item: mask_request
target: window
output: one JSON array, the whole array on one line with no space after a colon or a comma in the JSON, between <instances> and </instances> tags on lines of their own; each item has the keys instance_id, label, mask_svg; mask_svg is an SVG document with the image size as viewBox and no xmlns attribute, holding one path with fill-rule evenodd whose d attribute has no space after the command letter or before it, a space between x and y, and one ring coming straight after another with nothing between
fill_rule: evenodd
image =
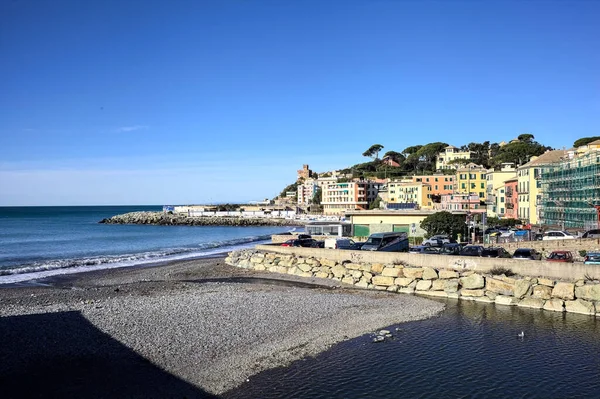
<instances>
[{"instance_id":1,"label":"window","mask_svg":"<svg viewBox=\"0 0 600 399\"><path fill-rule=\"evenodd\" d=\"M481 188L484 189L485 187L485 183L482 182L481 184Z\"/></svg>"},{"instance_id":2,"label":"window","mask_svg":"<svg viewBox=\"0 0 600 399\"><path fill-rule=\"evenodd\" d=\"M461 183L461 187L463 190L466 189L466 183Z\"/></svg>"}]
</instances>

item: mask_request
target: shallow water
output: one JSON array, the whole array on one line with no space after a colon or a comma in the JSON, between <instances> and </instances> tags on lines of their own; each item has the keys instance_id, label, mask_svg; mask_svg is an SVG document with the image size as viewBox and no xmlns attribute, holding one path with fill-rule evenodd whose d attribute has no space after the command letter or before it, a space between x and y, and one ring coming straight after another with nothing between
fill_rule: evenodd
<instances>
[{"instance_id":1,"label":"shallow water","mask_svg":"<svg viewBox=\"0 0 600 399\"><path fill-rule=\"evenodd\" d=\"M598 398L600 386L600 327L594 317L461 301L447 300L448 308L437 317L428 320L406 323L389 327L395 337L382 343L373 343L373 335L367 335L339 344L317 357L297 361L289 367L267 371L250 378L250 381L223 396L227 399L242 398L542 398ZM524 338L517 336L523 331Z\"/></svg>"}]
</instances>

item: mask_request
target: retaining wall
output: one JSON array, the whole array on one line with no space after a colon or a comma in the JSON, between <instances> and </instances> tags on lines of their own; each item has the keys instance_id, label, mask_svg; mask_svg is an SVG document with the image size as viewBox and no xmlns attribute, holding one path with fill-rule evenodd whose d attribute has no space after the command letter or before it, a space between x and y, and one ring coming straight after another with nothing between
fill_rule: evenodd
<instances>
[{"instance_id":1,"label":"retaining wall","mask_svg":"<svg viewBox=\"0 0 600 399\"><path fill-rule=\"evenodd\" d=\"M257 270L296 275L311 278L329 278L361 288L457 299L518 306L553 311L600 315L596 310L600 311L600 283L598 279L582 278L560 278L545 276L541 272L554 271L555 264L545 265L550 262L524 261L530 266L517 264L514 260L476 258L451 261L445 256L392 253L359 253L362 251L348 251L325 249L295 248L261 245L255 249L230 252L225 262L233 266ZM493 275L488 271L498 265L513 265L512 271L525 270L530 274L518 276ZM445 258L446 266L435 266L435 258ZM567 273L555 273L577 276L585 270ZM410 264L401 258L410 257ZM566 268L573 266L567 263Z\"/></svg>"},{"instance_id":2,"label":"retaining wall","mask_svg":"<svg viewBox=\"0 0 600 399\"><path fill-rule=\"evenodd\" d=\"M576 280L589 278L600 280L600 265L585 265L581 263L565 263L512 259L487 258L483 257L469 257L392 252L360 251L294 247L282 247L278 245L257 245L255 249L283 254L294 254L305 257L325 258L341 262L347 261L390 264L400 262L417 267L429 267L466 270L486 273L496 267L503 267L511 270L516 274L524 276L538 277L542 276L555 279Z\"/></svg>"}]
</instances>

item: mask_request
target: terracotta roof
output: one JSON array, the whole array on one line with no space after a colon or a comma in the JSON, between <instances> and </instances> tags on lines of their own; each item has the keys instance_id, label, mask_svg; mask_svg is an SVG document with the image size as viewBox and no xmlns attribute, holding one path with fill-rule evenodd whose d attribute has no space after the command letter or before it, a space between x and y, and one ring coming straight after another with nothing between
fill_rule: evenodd
<instances>
[{"instance_id":1,"label":"terracotta roof","mask_svg":"<svg viewBox=\"0 0 600 399\"><path fill-rule=\"evenodd\" d=\"M525 167L531 167L531 166L547 164L559 162L563 156L564 157L567 153L567 150L551 150L541 155L537 158L519 167L519 169Z\"/></svg>"}]
</instances>

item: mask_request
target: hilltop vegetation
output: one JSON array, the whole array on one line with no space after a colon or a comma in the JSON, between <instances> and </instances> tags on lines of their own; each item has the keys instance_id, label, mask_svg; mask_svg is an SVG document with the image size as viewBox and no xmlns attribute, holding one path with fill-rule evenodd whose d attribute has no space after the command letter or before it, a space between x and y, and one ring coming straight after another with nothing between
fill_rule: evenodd
<instances>
[{"instance_id":1,"label":"hilltop vegetation","mask_svg":"<svg viewBox=\"0 0 600 399\"><path fill-rule=\"evenodd\" d=\"M389 150L379 159L379 154L386 148L381 144L372 144L362 155L373 159L369 161L353 165L339 170L340 174L348 176L340 180L349 180L353 178L399 178L414 175L424 175L436 173L436 156L449 145L444 142L434 142L429 144L410 146L401 151ZM537 142L532 134L521 134L515 139L506 144L494 143L487 141L481 143L473 142L458 147L461 152L472 151L470 160L463 159L452 161L453 164L465 165L471 162L489 169L499 169L503 163L512 163L519 167L528 162L532 156L538 156L553 148ZM600 136L580 138L574 142L574 147L579 147L600 139ZM295 191L301 182L295 182L286 187L280 195L284 196L286 191ZM447 170L440 173L454 174L454 170Z\"/></svg>"}]
</instances>

